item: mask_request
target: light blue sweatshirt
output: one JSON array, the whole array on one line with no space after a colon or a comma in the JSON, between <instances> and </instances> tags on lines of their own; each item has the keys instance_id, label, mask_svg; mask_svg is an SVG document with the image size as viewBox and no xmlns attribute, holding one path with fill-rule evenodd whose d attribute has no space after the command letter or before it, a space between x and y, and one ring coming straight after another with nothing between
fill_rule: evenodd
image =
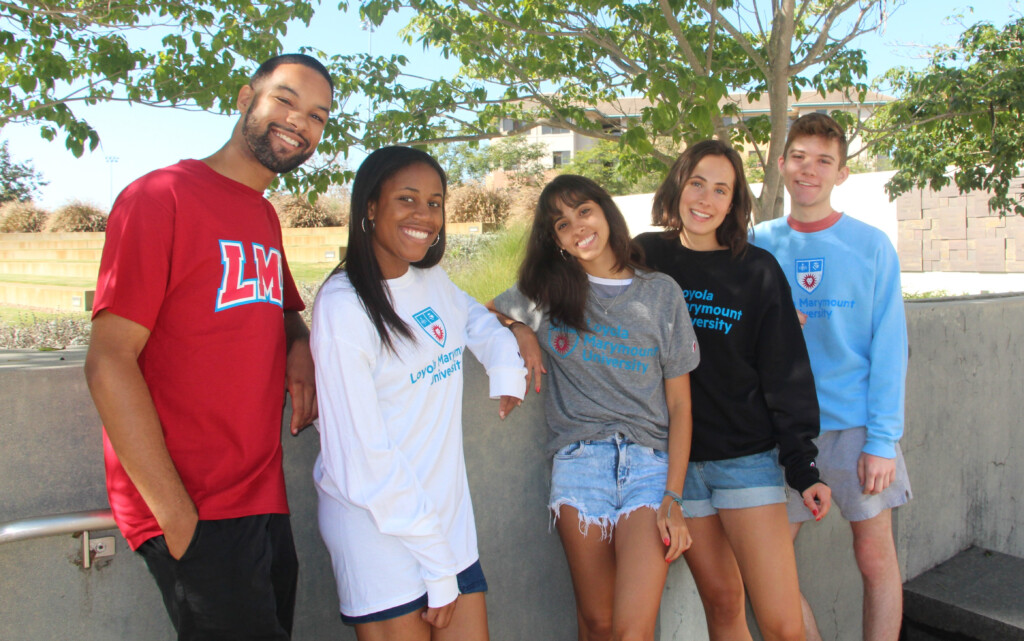
<instances>
[{"instance_id":1,"label":"light blue sweatshirt","mask_svg":"<svg viewBox=\"0 0 1024 641\"><path fill-rule=\"evenodd\" d=\"M809 226L783 217L756 225L751 239L754 244L771 252L778 260L791 285L795 307L809 316L804 331L820 407L822 431L867 426L867 439L863 452L881 457L895 458L894 445L903 434L905 383L908 353L908 341L897 254L886 236L879 230L844 214L828 226L829 219Z\"/></svg>"}]
</instances>

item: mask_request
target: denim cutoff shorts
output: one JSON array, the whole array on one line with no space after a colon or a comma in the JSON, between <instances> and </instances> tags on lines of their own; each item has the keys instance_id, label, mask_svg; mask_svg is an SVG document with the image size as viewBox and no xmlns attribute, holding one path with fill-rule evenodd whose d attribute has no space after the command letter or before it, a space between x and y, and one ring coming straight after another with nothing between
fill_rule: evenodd
<instances>
[{"instance_id":1,"label":"denim cutoff shorts","mask_svg":"<svg viewBox=\"0 0 1024 641\"><path fill-rule=\"evenodd\" d=\"M632 442L620 433L605 439L580 441L564 447L554 455L549 507L556 520L563 504L578 510L580 531L586 535L590 525L595 524L601 528L602 538L610 538L612 529L620 517L642 507L658 508L662 501L668 472L668 453Z\"/></svg>"},{"instance_id":2,"label":"denim cutoff shorts","mask_svg":"<svg viewBox=\"0 0 1024 641\"><path fill-rule=\"evenodd\" d=\"M683 508L686 518L696 518L714 515L721 509L740 509L787 502L784 471L778 462L779 450L775 448L764 452L737 458L712 461L692 461L688 464L683 496Z\"/></svg>"}]
</instances>

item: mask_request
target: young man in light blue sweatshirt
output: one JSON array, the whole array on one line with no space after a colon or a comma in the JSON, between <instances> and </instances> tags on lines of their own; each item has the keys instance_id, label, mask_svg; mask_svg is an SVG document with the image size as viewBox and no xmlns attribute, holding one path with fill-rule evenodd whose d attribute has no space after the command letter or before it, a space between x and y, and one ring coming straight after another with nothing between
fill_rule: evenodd
<instances>
[{"instance_id":1,"label":"young man in light blue sweatshirt","mask_svg":"<svg viewBox=\"0 0 1024 641\"><path fill-rule=\"evenodd\" d=\"M822 479L831 486L834 501L851 525L855 556L864 582L863 639L873 641L897 641L902 617L902 585L892 533L891 510L912 498L899 440L903 432L908 343L897 253L885 235L879 230L834 210L829 199L833 188L848 178L847 143L843 129L826 114L807 114L792 124L779 165L791 202L791 216L758 224L753 231L753 243L772 252L789 278L796 307L801 316L821 411L818 464ZM790 500L789 511L794 539L803 521L814 518L800 500ZM821 639L809 605L803 601L808 641Z\"/></svg>"}]
</instances>

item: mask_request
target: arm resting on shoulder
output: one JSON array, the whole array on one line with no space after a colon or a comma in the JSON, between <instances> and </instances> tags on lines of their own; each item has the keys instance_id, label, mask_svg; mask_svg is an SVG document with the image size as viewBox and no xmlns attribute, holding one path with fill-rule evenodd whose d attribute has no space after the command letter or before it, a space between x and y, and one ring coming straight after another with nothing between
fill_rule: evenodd
<instances>
[{"instance_id":1,"label":"arm resting on shoulder","mask_svg":"<svg viewBox=\"0 0 1024 641\"><path fill-rule=\"evenodd\" d=\"M161 527L170 553L175 558L180 558L190 543L198 520L197 510L186 490L166 447L160 420L138 363L138 358L149 337L150 331L141 325L107 311L101 311L93 321L91 339L84 369L89 389L117 457Z\"/></svg>"},{"instance_id":2,"label":"arm resting on shoulder","mask_svg":"<svg viewBox=\"0 0 1024 641\"><path fill-rule=\"evenodd\" d=\"M523 322L512 318L497 310L493 299L484 304L486 308L497 317L500 323L511 331L517 342L520 355L527 370L527 383L526 394L532 387L537 394L541 392L541 379L543 374L548 374L543 362L543 355L536 334L530 326Z\"/></svg>"}]
</instances>

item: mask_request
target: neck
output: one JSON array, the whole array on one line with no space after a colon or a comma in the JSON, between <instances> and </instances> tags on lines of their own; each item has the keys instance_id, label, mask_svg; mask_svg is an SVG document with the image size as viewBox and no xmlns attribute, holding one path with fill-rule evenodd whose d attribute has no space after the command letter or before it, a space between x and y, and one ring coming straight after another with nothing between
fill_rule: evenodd
<instances>
[{"instance_id":1,"label":"neck","mask_svg":"<svg viewBox=\"0 0 1024 641\"><path fill-rule=\"evenodd\" d=\"M682 245L687 248L696 251L713 251L727 248L718 242L716 234L700 235L690 234L684 227L680 232L679 238Z\"/></svg>"},{"instance_id":2,"label":"neck","mask_svg":"<svg viewBox=\"0 0 1024 641\"><path fill-rule=\"evenodd\" d=\"M834 210L830 202L826 202L821 204L810 207L804 207L794 204L792 205L790 214L793 219L802 223L812 223L817 222L826 218L832 214Z\"/></svg>"},{"instance_id":3,"label":"neck","mask_svg":"<svg viewBox=\"0 0 1024 641\"><path fill-rule=\"evenodd\" d=\"M582 264L584 271L590 276L606 279L627 279L632 277L634 273L632 268L627 267L617 270L614 269L614 265L603 267L591 264Z\"/></svg>"},{"instance_id":4,"label":"neck","mask_svg":"<svg viewBox=\"0 0 1024 641\"><path fill-rule=\"evenodd\" d=\"M610 250L604 252L593 260L587 261L580 261L581 266L587 274L598 278L613 279L623 279L631 277L633 273L632 269L628 266L617 270L615 256Z\"/></svg>"},{"instance_id":5,"label":"neck","mask_svg":"<svg viewBox=\"0 0 1024 641\"><path fill-rule=\"evenodd\" d=\"M231 138L214 154L202 160L205 164L218 173L247 186L261 193L265 191L278 175L261 164L249 148L241 133L241 118L236 125Z\"/></svg>"}]
</instances>

